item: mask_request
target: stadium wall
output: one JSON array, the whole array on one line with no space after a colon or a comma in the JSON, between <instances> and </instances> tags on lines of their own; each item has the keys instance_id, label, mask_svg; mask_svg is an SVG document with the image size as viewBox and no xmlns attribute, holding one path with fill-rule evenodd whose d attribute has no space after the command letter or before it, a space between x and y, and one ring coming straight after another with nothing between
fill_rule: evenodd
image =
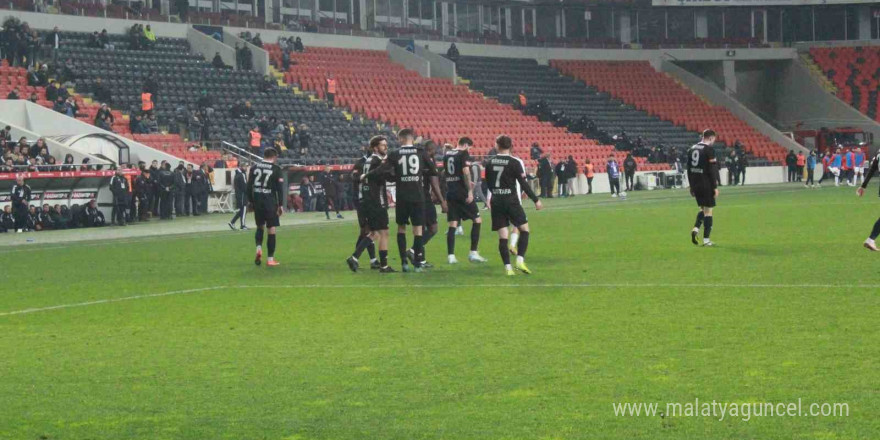
<instances>
[{"instance_id":1,"label":"stadium wall","mask_svg":"<svg viewBox=\"0 0 880 440\"><path fill-rule=\"evenodd\" d=\"M270 71L269 67L270 65L268 52L244 40L237 36L238 32L231 32L231 28L225 28L223 33L224 43L233 47L233 53L235 44L243 46L248 46L252 53L252 60L253 70L263 75L268 75ZM211 58L206 58L210 61ZM235 66L234 61L232 66Z\"/></svg>"},{"instance_id":2,"label":"stadium wall","mask_svg":"<svg viewBox=\"0 0 880 440\"><path fill-rule=\"evenodd\" d=\"M235 68L236 64L236 54L234 48L191 27L187 29L187 37L191 50L196 53L201 54L208 62L212 61L215 54L219 53L224 63L228 66Z\"/></svg>"},{"instance_id":3,"label":"stadium wall","mask_svg":"<svg viewBox=\"0 0 880 440\"><path fill-rule=\"evenodd\" d=\"M786 149L807 152L808 150L778 130L723 91L714 84L706 81L669 61L664 61L662 65L662 71L668 73L676 78L693 91L714 105L725 107L735 116L748 124Z\"/></svg>"},{"instance_id":4,"label":"stadium wall","mask_svg":"<svg viewBox=\"0 0 880 440\"><path fill-rule=\"evenodd\" d=\"M880 124L879 124L824 89L811 74L809 69L799 57L786 65L777 81L775 95L776 109L774 118L782 128L793 129L798 126L802 129L819 129L823 127L855 127L874 134L875 144L880 141Z\"/></svg>"},{"instance_id":5,"label":"stadium wall","mask_svg":"<svg viewBox=\"0 0 880 440\"><path fill-rule=\"evenodd\" d=\"M431 77L431 63L427 60L411 52L400 46L389 41L386 45L386 49L391 60L394 62L403 66L408 70L416 71L423 77Z\"/></svg>"},{"instance_id":6,"label":"stadium wall","mask_svg":"<svg viewBox=\"0 0 880 440\"><path fill-rule=\"evenodd\" d=\"M446 78L451 80L453 84L457 83L456 66L454 62L427 49L423 46L418 46L414 46L415 54L429 62L430 66L431 77L438 78Z\"/></svg>"}]
</instances>

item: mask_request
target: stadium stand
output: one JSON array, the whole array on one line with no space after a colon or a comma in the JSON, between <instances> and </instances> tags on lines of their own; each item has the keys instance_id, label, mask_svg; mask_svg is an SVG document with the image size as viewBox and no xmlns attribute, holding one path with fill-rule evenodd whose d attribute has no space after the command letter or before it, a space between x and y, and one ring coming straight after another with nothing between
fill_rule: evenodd
<instances>
[{"instance_id":1,"label":"stadium stand","mask_svg":"<svg viewBox=\"0 0 880 440\"><path fill-rule=\"evenodd\" d=\"M561 75L555 68L540 65L533 59L499 58L463 56L456 62L457 73L470 81L471 88L481 91L507 104L515 104L520 91L524 91L530 103L544 101L552 111L562 111L571 122L584 116L594 122L599 130L615 134L625 131L632 139L640 135L648 145L664 144L685 147L691 145L698 136L696 132L690 131L628 105L593 86L586 86L583 82Z\"/></svg>"},{"instance_id":2,"label":"stadium stand","mask_svg":"<svg viewBox=\"0 0 880 440\"><path fill-rule=\"evenodd\" d=\"M785 149L730 113L727 109L710 105L701 98L670 77L654 70L648 62L628 61L622 62L552 60L551 65L565 74L580 80L645 112L684 127L689 131L698 132L710 126L719 132L719 142L731 146L737 141L741 142L748 153L775 163L781 163L787 153Z\"/></svg>"},{"instance_id":3,"label":"stadium stand","mask_svg":"<svg viewBox=\"0 0 880 440\"><path fill-rule=\"evenodd\" d=\"M298 157L291 149L283 154L282 163L298 163L313 164L356 157L360 148L376 130L373 121L349 121L345 114L322 103L309 102L309 96L297 96L287 89L274 87L268 90L261 90L262 77L258 73L214 68L199 55L191 55L185 39L160 38L152 50L129 50L126 35L112 35L111 39L116 47L113 51L86 47L88 33L64 33L65 46L57 51L57 58L61 60L72 59L77 77L76 90L82 93L92 93L97 78L101 78L105 85L113 90L115 106L136 111L140 103L140 96L145 80L153 74L160 85L156 107L160 124L175 130L176 118L183 109L194 110L203 91L213 99L215 111L212 116L209 140L226 141L245 147L248 141L248 132L254 125L254 120L233 118L229 110L237 103L251 101L256 117L275 118L278 124L292 119L297 127L306 124L311 137L309 153L306 157ZM219 159L220 152L215 151L189 153L187 149L192 144L175 135L135 134L134 139L178 156L197 162Z\"/></svg>"},{"instance_id":4,"label":"stadium stand","mask_svg":"<svg viewBox=\"0 0 880 440\"><path fill-rule=\"evenodd\" d=\"M391 61L385 51L311 47L304 53L292 53L291 58L294 63L284 75L284 80L325 97L325 80L330 74L339 84L334 104L398 127L412 127L422 136L440 143L454 143L461 136L469 136L475 141L475 155L484 155L491 149L498 134L505 133L512 137L522 155L534 141L557 158L572 155L580 164L588 157L595 163L604 164L605 160L614 150L613 146L602 145L523 114L506 105L444 79L424 78ZM276 67L281 65L281 49L276 45L266 45L273 63ZM645 165L643 170L666 169L665 165ZM534 166L533 160L526 163Z\"/></svg>"},{"instance_id":5,"label":"stadium stand","mask_svg":"<svg viewBox=\"0 0 880 440\"><path fill-rule=\"evenodd\" d=\"M809 50L811 57L837 89L837 96L873 120L880 121L880 113L878 107L878 91L880 91L880 46L872 47L814 47Z\"/></svg>"}]
</instances>

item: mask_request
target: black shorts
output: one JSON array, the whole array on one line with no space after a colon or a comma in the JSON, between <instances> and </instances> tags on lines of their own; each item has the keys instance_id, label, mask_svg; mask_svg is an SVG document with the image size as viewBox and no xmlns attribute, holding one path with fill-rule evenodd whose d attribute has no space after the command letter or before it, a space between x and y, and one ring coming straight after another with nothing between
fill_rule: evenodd
<instances>
[{"instance_id":1,"label":"black shorts","mask_svg":"<svg viewBox=\"0 0 880 440\"><path fill-rule=\"evenodd\" d=\"M425 222L425 209L424 202L420 201L415 202L409 201L399 201L396 205L396 223L399 225L405 225L410 224L414 226L424 226Z\"/></svg>"},{"instance_id":2,"label":"black shorts","mask_svg":"<svg viewBox=\"0 0 880 440\"><path fill-rule=\"evenodd\" d=\"M492 230L496 231L507 227L511 224L518 227L528 222L527 218L522 205L519 201L515 199L507 200L499 198L492 198L491 205Z\"/></svg>"},{"instance_id":3,"label":"black shorts","mask_svg":"<svg viewBox=\"0 0 880 440\"><path fill-rule=\"evenodd\" d=\"M432 201L426 201L424 206L425 214L424 221L424 225L427 226L434 225L438 223L438 218L437 214L436 207Z\"/></svg>"},{"instance_id":4,"label":"black shorts","mask_svg":"<svg viewBox=\"0 0 880 440\"><path fill-rule=\"evenodd\" d=\"M363 214L366 227L371 231L378 231L387 230L389 227L389 219L387 209L381 206L378 203L366 202L360 204L359 214Z\"/></svg>"},{"instance_id":5,"label":"black shorts","mask_svg":"<svg viewBox=\"0 0 880 440\"><path fill-rule=\"evenodd\" d=\"M256 204L254 207L254 212L255 222L258 227L263 226L270 228L280 226L280 220L277 211L277 206L273 204L269 205Z\"/></svg>"},{"instance_id":6,"label":"black shorts","mask_svg":"<svg viewBox=\"0 0 880 440\"><path fill-rule=\"evenodd\" d=\"M696 186L692 186L692 191L695 198L697 204L701 207L715 207L716 203L714 195L714 190L710 186L704 185L700 185Z\"/></svg>"},{"instance_id":7,"label":"black shorts","mask_svg":"<svg viewBox=\"0 0 880 440\"><path fill-rule=\"evenodd\" d=\"M480 211L475 201L472 201L470 204L466 203L466 199L450 198L447 201L448 208L447 217L447 222L469 220L473 221L480 217Z\"/></svg>"}]
</instances>

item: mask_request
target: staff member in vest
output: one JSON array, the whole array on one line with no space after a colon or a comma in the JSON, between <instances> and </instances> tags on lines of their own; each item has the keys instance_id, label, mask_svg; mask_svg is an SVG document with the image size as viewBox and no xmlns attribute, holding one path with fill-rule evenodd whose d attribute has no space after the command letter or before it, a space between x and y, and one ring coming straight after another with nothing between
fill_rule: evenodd
<instances>
[{"instance_id":1,"label":"staff member in vest","mask_svg":"<svg viewBox=\"0 0 880 440\"><path fill-rule=\"evenodd\" d=\"M332 103L335 101L335 95L337 91L337 84L335 80L331 74L326 80L326 92L327 100Z\"/></svg>"},{"instance_id":2,"label":"staff member in vest","mask_svg":"<svg viewBox=\"0 0 880 440\"><path fill-rule=\"evenodd\" d=\"M524 111L527 107L527 98L525 92L521 89L518 95L518 101L519 109L523 110Z\"/></svg>"},{"instance_id":3,"label":"staff member in vest","mask_svg":"<svg viewBox=\"0 0 880 440\"><path fill-rule=\"evenodd\" d=\"M798 152L796 156L797 182L803 181L804 172L804 168L806 163L806 158L803 152Z\"/></svg>"},{"instance_id":4,"label":"staff member in vest","mask_svg":"<svg viewBox=\"0 0 880 440\"><path fill-rule=\"evenodd\" d=\"M248 230L245 224L247 205L246 193L247 189L247 182L246 178L247 174L247 165L240 161L238 168L234 172L234 187L235 205L237 210L235 215L227 225L234 231L236 230L235 226L235 222L240 220L240 230Z\"/></svg>"},{"instance_id":5,"label":"staff member in vest","mask_svg":"<svg viewBox=\"0 0 880 440\"><path fill-rule=\"evenodd\" d=\"M262 157L263 155L263 150L261 145L262 141L262 134L258 125L254 125L249 134L249 145L251 149L252 154Z\"/></svg>"},{"instance_id":6,"label":"staff member in vest","mask_svg":"<svg viewBox=\"0 0 880 440\"><path fill-rule=\"evenodd\" d=\"M152 115L154 108L154 103L152 99L152 95L146 86L145 86L141 95L141 110L144 115Z\"/></svg>"},{"instance_id":7,"label":"staff member in vest","mask_svg":"<svg viewBox=\"0 0 880 440\"><path fill-rule=\"evenodd\" d=\"M11 198L13 210L14 224L17 233L20 233L27 229L28 209L29 202L31 201L31 188L26 184L22 176L16 176L16 183L13 187L11 193Z\"/></svg>"}]
</instances>

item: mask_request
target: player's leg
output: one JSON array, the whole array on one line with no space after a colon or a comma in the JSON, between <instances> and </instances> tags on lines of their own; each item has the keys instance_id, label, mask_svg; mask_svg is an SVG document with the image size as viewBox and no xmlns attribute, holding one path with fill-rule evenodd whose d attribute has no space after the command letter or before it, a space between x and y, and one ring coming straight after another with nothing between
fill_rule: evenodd
<instances>
[{"instance_id":1,"label":"player's leg","mask_svg":"<svg viewBox=\"0 0 880 440\"><path fill-rule=\"evenodd\" d=\"M266 219L262 207L256 205L254 210L256 227L255 236L256 251L255 262L256 265L260 265L262 258L262 246L264 234L264 230L266 223Z\"/></svg>"},{"instance_id":2,"label":"player's leg","mask_svg":"<svg viewBox=\"0 0 880 440\"><path fill-rule=\"evenodd\" d=\"M518 241L520 236L519 233L519 229L515 226L511 225L509 233L510 237L509 243L509 247L511 254L515 255L517 250Z\"/></svg>"},{"instance_id":3,"label":"player's leg","mask_svg":"<svg viewBox=\"0 0 880 440\"><path fill-rule=\"evenodd\" d=\"M406 229L406 225L398 224L397 235L397 241L399 254L404 272L408 271L407 248ZM400 205L398 205L398 209L400 209Z\"/></svg>"},{"instance_id":4,"label":"player's leg","mask_svg":"<svg viewBox=\"0 0 880 440\"><path fill-rule=\"evenodd\" d=\"M414 219L412 228L413 236L413 255L412 262L417 272L423 270L424 252L423 237L424 227L421 225L415 225L416 221Z\"/></svg>"},{"instance_id":5,"label":"player's leg","mask_svg":"<svg viewBox=\"0 0 880 440\"><path fill-rule=\"evenodd\" d=\"M506 275L511 276L515 275L515 271L513 269L510 262L509 239L509 233L506 225L497 229L499 239L498 250L505 268ZM493 218L493 227L495 222Z\"/></svg>"},{"instance_id":6,"label":"player's leg","mask_svg":"<svg viewBox=\"0 0 880 440\"><path fill-rule=\"evenodd\" d=\"M354 252L348 257L346 261L349 267L353 272L357 272L359 265L359 259L363 252L369 246L373 244L373 237L366 227L362 226L359 231L358 240Z\"/></svg>"},{"instance_id":7,"label":"player's leg","mask_svg":"<svg viewBox=\"0 0 880 440\"><path fill-rule=\"evenodd\" d=\"M280 264L275 260L274 256L276 247L276 226L271 226L271 224L268 228L267 247L268 253L268 257L267 266L276 266Z\"/></svg>"},{"instance_id":8,"label":"player's leg","mask_svg":"<svg viewBox=\"0 0 880 440\"><path fill-rule=\"evenodd\" d=\"M703 224L705 217L704 211L701 207L696 217L696 220L693 228L691 232L692 243L695 245L699 244L697 239L700 229Z\"/></svg>"},{"instance_id":9,"label":"player's leg","mask_svg":"<svg viewBox=\"0 0 880 440\"><path fill-rule=\"evenodd\" d=\"M472 263L484 263L489 261L480 255L479 254L478 249L482 224L482 219L479 213L479 209L475 203L471 203L466 210L466 217L473 221L470 235L471 241L471 245L468 259Z\"/></svg>"},{"instance_id":10,"label":"player's leg","mask_svg":"<svg viewBox=\"0 0 880 440\"><path fill-rule=\"evenodd\" d=\"M872 251L878 251L875 241L880 234L880 218L878 218L874 225L871 233L868 239L864 243L864 247Z\"/></svg>"},{"instance_id":11,"label":"player's leg","mask_svg":"<svg viewBox=\"0 0 880 440\"><path fill-rule=\"evenodd\" d=\"M704 231L703 244L705 246L712 246L715 244L711 242L710 237L712 231L713 225L713 207L706 206L701 208L704 215L704 224L703 233Z\"/></svg>"},{"instance_id":12,"label":"player's leg","mask_svg":"<svg viewBox=\"0 0 880 440\"><path fill-rule=\"evenodd\" d=\"M455 256L455 238L456 232L459 222L456 220L448 220L447 239L447 246L448 264L454 264L458 263L458 262ZM450 202L449 209L450 213L452 212L453 208Z\"/></svg>"},{"instance_id":13,"label":"player's leg","mask_svg":"<svg viewBox=\"0 0 880 440\"><path fill-rule=\"evenodd\" d=\"M531 272L526 265L524 260L528 247L530 234L529 230L529 226L527 222L525 222L517 226L520 236L516 246L517 252L515 268L526 274L531 274Z\"/></svg>"}]
</instances>

